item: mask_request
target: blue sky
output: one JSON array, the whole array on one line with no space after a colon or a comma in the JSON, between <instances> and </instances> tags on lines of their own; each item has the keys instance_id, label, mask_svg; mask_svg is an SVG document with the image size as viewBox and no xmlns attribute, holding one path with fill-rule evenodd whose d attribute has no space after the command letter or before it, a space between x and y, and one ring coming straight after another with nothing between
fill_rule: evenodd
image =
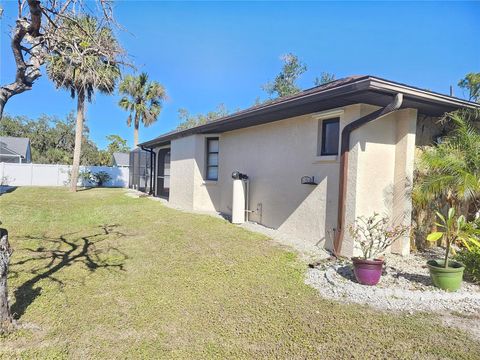
<instances>
[{"instance_id":1,"label":"blue sky","mask_svg":"<svg viewBox=\"0 0 480 360\"><path fill-rule=\"evenodd\" d=\"M164 85L169 97L156 124L140 131L140 140L145 141L174 128L178 124L177 109L183 107L192 113L207 112L223 102L230 110L248 107L259 97L266 98L260 86L275 77L281 67L280 56L288 51L298 55L308 66L308 71L301 77L300 84L304 89L313 86L313 79L323 71L334 73L337 78L357 74L369 74L444 93L468 72L480 72L480 52L477 45L480 38L480 2L384 2L339 2L200 2L116 1L116 19L129 31L119 33L120 41L131 56L139 71L146 71L151 77ZM66 91L56 90L45 75L35 86L33 90L11 99L4 110L9 114L36 117L42 114L63 116L76 106ZM88 105L87 122L93 140L101 147L106 145L105 135L119 134L133 144L133 130L126 125L127 114L117 107L118 97L97 95L93 103ZM13 60L9 46L9 30L15 15L16 1L1 1L5 11L1 26L1 63L0 82L4 84L12 79L14 73ZM463 96L462 90L455 88L455 95Z\"/></svg>"}]
</instances>

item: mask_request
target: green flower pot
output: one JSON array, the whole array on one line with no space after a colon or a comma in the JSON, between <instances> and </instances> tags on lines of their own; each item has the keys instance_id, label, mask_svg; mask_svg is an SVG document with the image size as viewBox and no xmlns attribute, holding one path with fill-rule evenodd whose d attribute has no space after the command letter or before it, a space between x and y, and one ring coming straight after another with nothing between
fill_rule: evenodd
<instances>
[{"instance_id":1,"label":"green flower pot","mask_svg":"<svg viewBox=\"0 0 480 360\"><path fill-rule=\"evenodd\" d=\"M465 269L463 264L459 262L453 261L448 261L448 267L444 269L444 260L429 260L427 263L432 281L435 286L446 291L452 292L457 291L460 287L462 283L464 270Z\"/></svg>"}]
</instances>

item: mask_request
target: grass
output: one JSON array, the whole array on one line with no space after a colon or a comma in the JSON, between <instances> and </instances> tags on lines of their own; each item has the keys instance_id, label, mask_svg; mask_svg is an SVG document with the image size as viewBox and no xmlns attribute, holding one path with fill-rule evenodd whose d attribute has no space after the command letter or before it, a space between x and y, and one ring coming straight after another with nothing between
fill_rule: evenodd
<instances>
[{"instance_id":1,"label":"grass","mask_svg":"<svg viewBox=\"0 0 480 360\"><path fill-rule=\"evenodd\" d=\"M125 196L121 189L94 189L73 194L59 188L21 188L0 197L0 218L9 232L14 252L9 280L12 307L23 328L0 338L0 358L158 358L175 359L216 358L277 358L300 359L310 358L363 359L370 358L479 359L480 345L460 331L442 327L435 317L424 315L409 316L379 313L365 307L339 304L325 300L303 282L305 266L294 254L281 249L266 237L246 231L219 219L174 211L146 198L134 199Z\"/></svg>"}]
</instances>

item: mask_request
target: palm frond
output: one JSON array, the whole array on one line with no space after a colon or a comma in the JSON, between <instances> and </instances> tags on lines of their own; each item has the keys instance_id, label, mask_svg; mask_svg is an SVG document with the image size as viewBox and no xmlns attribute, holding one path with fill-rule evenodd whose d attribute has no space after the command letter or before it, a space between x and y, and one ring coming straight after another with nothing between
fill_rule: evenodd
<instances>
[{"instance_id":1,"label":"palm frond","mask_svg":"<svg viewBox=\"0 0 480 360\"><path fill-rule=\"evenodd\" d=\"M107 93L113 92L120 75L120 71L117 60L122 51L115 38L111 29L99 24L96 18L89 16L84 16L74 20L66 19L59 24L62 30L58 32L59 39L56 39L58 44L55 50L47 59L47 73L57 87L67 89L74 95L81 91L86 94L88 101L92 97L94 90Z\"/></svg>"},{"instance_id":2,"label":"palm frond","mask_svg":"<svg viewBox=\"0 0 480 360\"><path fill-rule=\"evenodd\" d=\"M421 204L429 198L448 198L461 205L464 209L468 209L470 204L477 204L480 198L480 132L477 125L480 121L480 111L461 110L448 114L442 121L448 122L452 128L448 136L439 144L433 147L422 150L416 165L417 183L414 189L417 203Z\"/></svg>"},{"instance_id":3,"label":"palm frond","mask_svg":"<svg viewBox=\"0 0 480 360\"><path fill-rule=\"evenodd\" d=\"M163 101L166 96L165 88L159 83L155 81L148 82L148 76L146 73L142 73L137 76L127 75L119 86L119 92L124 95L125 103L128 101L130 105L128 108L119 104L121 107L134 113L136 118L146 126L153 124L157 119L161 111Z\"/></svg>"}]
</instances>

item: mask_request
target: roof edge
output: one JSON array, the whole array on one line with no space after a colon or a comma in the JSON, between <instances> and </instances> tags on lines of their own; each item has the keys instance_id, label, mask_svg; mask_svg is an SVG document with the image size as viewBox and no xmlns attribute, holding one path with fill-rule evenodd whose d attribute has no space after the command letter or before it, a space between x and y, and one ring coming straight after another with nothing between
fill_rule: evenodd
<instances>
[{"instance_id":1,"label":"roof edge","mask_svg":"<svg viewBox=\"0 0 480 360\"><path fill-rule=\"evenodd\" d=\"M446 103L465 106L471 108L480 108L480 104L471 101L448 95L424 89L393 81L387 80L382 78L371 76L370 87L373 90L380 90L391 89L397 92L401 92L405 95L417 95L422 94L424 98L435 100L436 99L441 100Z\"/></svg>"},{"instance_id":2,"label":"roof edge","mask_svg":"<svg viewBox=\"0 0 480 360\"><path fill-rule=\"evenodd\" d=\"M177 130L165 133L158 137L148 141L138 144L138 146L148 147L152 145L162 143L162 139L166 137L173 137L177 138L195 134L199 131L206 128L214 126L220 123L225 123L238 120L240 118L253 115L257 113L267 112L271 109L279 110L283 107L287 107L291 104L302 100L303 99L308 99L323 94L327 94L335 91L337 92L342 89L349 86L356 85L358 90L362 90L362 83L365 91L367 89L370 76L362 76L354 79L354 80L345 82L338 86L332 87L325 89L320 89L323 85L306 90L294 95L277 99L272 102L269 102L261 105L248 108L228 115L210 122L187 129ZM339 79L338 81L345 80L343 79Z\"/></svg>"},{"instance_id":3,"label":"roof edge","mask_svg":"<svg viewBox=\"0 0 480 360\"><path fill-rule=\"evenodd\" d=\"M352 88L351 91L369 91L395 93L401 92L406 96L452 107L457 107L480 108L480 104L475 103L470 101L397 82L370 75L366 75L340 79L323 85L308 89L294 95L278 99L268 103L248 108L223 117L210 122L187 129L177 130L165 133L151 140L139 144L139 146L150 147L154 145L160 146L166 144L171 140L200 133L211 128L213 134L215 126L226 124L252 116L256 116L275 111L279 111L285 108L299 104L304 101L327 99L349 94L348 87ZM331 86L336 82L340 84L336 86Z\"/></svg>"}]
</instances>

